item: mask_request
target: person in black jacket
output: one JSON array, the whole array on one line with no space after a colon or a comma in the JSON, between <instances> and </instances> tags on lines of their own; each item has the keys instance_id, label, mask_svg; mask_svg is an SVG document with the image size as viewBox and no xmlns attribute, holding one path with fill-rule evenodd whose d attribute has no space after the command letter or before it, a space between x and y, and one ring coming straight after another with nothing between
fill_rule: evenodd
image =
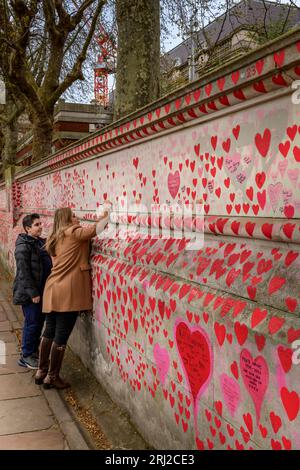
<instances>
[{"instance_id":1,"label":"person in black jacket","mask_svg":"<svg viewBox=\"0 0 300 470\"><path fill-rule=\"evenodd\" d=\"M40 337L44 322L45 316L42 312L42 298L45 284L47 278L51 272L52 264L51 258L44 248L46 240L41 237L42 229L42 225L38 214L31 214L24 217L22 222L25 233L20 233L16 241L15 255L16 265L16 274L13 286L13 304L22 306L24 317L24 323L22 341L22 352L17 364L21 366L36 369L38 368L38 352Z\"/></svg>"}]
</instances>

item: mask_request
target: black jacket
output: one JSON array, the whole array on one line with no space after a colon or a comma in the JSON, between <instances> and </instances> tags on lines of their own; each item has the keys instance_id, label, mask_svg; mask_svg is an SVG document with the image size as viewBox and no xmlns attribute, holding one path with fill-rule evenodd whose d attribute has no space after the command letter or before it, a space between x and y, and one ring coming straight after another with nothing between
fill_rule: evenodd
<instances>
[{"instance_id":1,"label":"black jacket","mask_svg":"<svg viewBox=\"0 0 300 470\"><path fill-rule=\"evenodd\" d=\"M13 303L16 305L25 305L32 302L32 297L42 296L45 281L51 270L51 258L45 253L48 258L49 272L45 272L45 267L43 267L43 263L40 246L41 242L45 243L45 240L40 238L36 239L24 233L18 235L16 242L15 254L16 266L16 274L13 286Z\"/></svg>"}]
</instances>

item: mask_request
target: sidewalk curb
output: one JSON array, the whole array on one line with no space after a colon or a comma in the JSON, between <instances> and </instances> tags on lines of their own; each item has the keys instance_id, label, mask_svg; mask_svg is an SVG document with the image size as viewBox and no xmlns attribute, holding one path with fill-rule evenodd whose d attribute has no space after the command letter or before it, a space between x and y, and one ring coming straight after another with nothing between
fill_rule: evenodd
<instances>
[{"instance_id":1,"label":"sidewalk curb","mask_svg":"<svg viewBox=\"0 0 300 470\"><path fill-rule=\"evenodd\" d=\"M79 427L73 418L67 407L65 402L56 389L46 390L42 387L41 388L42 392L47 400L48 404L64 435L70 450L91 450L87 443L82 434Z\"/></svg>"}]
</instances>

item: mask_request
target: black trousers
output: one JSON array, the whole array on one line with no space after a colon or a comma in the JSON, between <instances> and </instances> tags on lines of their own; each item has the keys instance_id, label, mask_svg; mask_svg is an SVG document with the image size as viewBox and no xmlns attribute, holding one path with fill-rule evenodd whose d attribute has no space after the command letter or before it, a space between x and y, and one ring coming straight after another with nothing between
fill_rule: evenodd
<instances>
[{"instance_id":1,"label":"black trousers","mask_svg":"<svg viewBox=\"0 0 300 470\"><path fill-rule=\"evenodd\" d=\"M46 314L46 324L43 336L54 341L57 345L66 345L70 335L73 329L76 322L78 316L78 312L52 312Z\"/></svg>"}]
</instances>

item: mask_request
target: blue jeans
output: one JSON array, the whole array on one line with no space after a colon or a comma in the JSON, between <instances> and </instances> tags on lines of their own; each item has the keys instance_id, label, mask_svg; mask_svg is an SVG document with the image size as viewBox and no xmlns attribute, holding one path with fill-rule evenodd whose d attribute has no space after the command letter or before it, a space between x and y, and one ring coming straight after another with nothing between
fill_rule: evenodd
<instances>
[{"instance_id":1,"label":"blue jeans","mask_svg":"<svg viewBox=\"0 0 300 470\"><path fill-rule=\"evenodd\" d=\"M22 355L25 357L29 356L38 351L39 344L40 338L44 323L45 318L45 314L42 313L42 299L38 304L32 303L27 305L23 305L22 308L24 316L24 323L22 341Z\"/></svg>"}]
</instances>

